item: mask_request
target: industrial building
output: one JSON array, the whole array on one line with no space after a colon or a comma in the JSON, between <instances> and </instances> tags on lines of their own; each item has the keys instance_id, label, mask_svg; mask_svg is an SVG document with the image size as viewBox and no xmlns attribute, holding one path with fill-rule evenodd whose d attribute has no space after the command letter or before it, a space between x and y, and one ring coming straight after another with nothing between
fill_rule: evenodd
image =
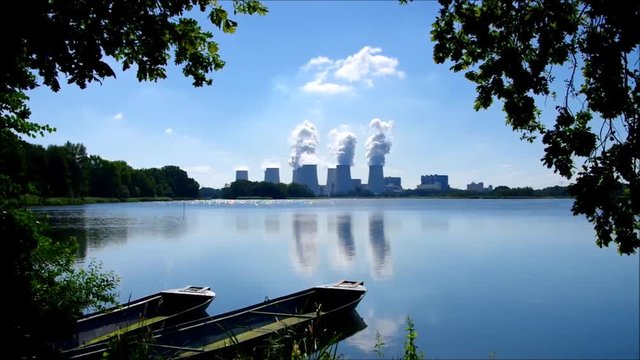
<instances>
[{"instance_id":1,"label":"industrial building","mask_svg":"<svg viewBox=\"0 0 640 360\"><path fill-rule=\"evenodd\" d=\"M478 183L473 182L471 183L466 185L467 192L468 191L483 192L488 191L492 191L493 189L492 185L487 186L489 187L484 187L483 181Z\"/></svg>"},{"instance_id":2,"label":"industrial building","mask_svg":"<svg viewBox=\"0 0 640 360\"><path fill-rule=\"evenodd\" d=\"M432 190L447 191L450 189L448 181L448 175L441 175L436 174L432 175L425 175L421 176L421 184L417 186L417 190Z\"/></svg>"},{"instance_id":3,"label":"industrial building","mask_svg":"<svg viewBox=\"0 0 640 360\"><path fill-rule=\"evenodd\" d=\"M235 180L237 181L240 180L244 180L248 181L249 180L248 175L248 170L236 170L236 176Z\"/></svg>"},{"instance_id":4,"label":"industrial building","mask_svg":"<svg viewBox=\"0 0 640 360\"><path fill-rule=\"evenodd\" d=\"M400 191L402 190L401 179L400 177L385 177L384 179L385 191L389 192Z\"/></svg>"}]
</instances>

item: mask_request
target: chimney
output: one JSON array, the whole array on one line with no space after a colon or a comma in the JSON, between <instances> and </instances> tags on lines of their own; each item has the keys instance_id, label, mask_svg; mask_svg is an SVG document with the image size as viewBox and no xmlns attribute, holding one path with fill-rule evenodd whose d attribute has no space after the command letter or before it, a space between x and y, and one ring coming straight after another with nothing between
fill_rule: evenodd
<instances>
[{"instance_id":1,"label":"chimney","mask_svg":"<svg viewBox=\"0 0 640 360\"><path fill-rule=\"evenodd\" d=\"M337 165L336 170L336 176L335 195L345 195L354 189L353 188L350 171L350 165Z\"/></svg>"},{"instance_id":2,"label":"chimney","mask_svg":"<svg viewBox=\"0 0 640 360\"><path fill-rule=\"evenodd\" d=\"M383 173L383 165L370 165L369 168L368 189L371 193L378 194L385 192L385 185Z\"/></svg>"},{"instance_id":3,"label":"chimney","mask_svg":"<svg viewBox=\"0 0 640 360\"><path fill-rule=\"evenodd\" d=\"M264 178L264 182L274 183L275 184L279 184L280 182L279 172L279 168L266 168L265 171Z\"/></svg>"}]
</instances>

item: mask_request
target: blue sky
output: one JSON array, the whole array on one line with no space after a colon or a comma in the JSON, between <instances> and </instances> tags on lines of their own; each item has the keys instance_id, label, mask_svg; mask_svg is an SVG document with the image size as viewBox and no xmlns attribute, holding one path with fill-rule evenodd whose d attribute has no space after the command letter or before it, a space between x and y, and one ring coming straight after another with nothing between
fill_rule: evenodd
<instances>
[{"instance_id":1,"label":"blue sky","mask_svg":"<svg viewBox=\"0 0 640 360\"><path fill-rule=\"evenodd\" d=\"M439 4L430 1L416 2L403 6L394 1L265 2L271 12L266 16L235 16L240 25L234 35L213 31L226 66L214 75L213 87L194 88L177 67L169 67L168 79L153 83L139 83L132 71L117 74L117 78L94 84L83 90L68 85L56 94L43 87L30 92L33 121L53 125L58 131L34 141L43 145L70 142L85 144L89 153L111 160L124 160L136 169L176 165L185 170L203 186L220 187L234 180L235 169L249 169L249 180L262 180L265 166L280 166L281 181L290 182L291 174L292 131L306 120L315 126L318 139L314 157L318 164L319 182L324 185L327 166L336 166L338 156L330 150L332 129L350 132L356 137L351 177L367 180L366 140L376 132L369 125L374 118L394 125L385 135L391 146L385 158L385 176L401 176L404 188L414 188L424 174L447 174L452 187L463 188L472 181L493 185L544 187L568 183L541 164L543 148L539 141L532 144L524 142L506 125L498 103L487 111L475 112L472 107L475 96L474 86L447 66L434 64L429 32ZM552 103L545 110L553 110Z\"/></svg>"}]
</instances>

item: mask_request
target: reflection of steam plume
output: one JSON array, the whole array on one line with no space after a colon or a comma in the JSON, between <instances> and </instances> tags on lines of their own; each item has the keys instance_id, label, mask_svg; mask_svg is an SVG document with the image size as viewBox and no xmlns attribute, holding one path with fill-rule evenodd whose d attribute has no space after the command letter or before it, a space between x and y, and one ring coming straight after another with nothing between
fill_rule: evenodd
<instances>
[{"instance_id":1,"label":"reflection of steam plume","mask_svg":"<svg viewBox=\"0 0 640 360\"><path fill-rule=\"evenodd\" d=\"M318 139L317 130L314 124L306 120L302 123L297 125L291 134L290 139L292 152L290 157L289 164L294 170L305 164L317 164L317 158L315 154L315 151L318 144Z\"/></svg>"},{"instance_id":2,"label":"reflection of steam plume","mask_svg":"<svg viewBox=\"0 0 640 360\"><path fill-rule=\"evenodd\" d=\"M317 262L317 252L315 240L318 230L317 215L313 214L294 214L293 219L293 227L295 259L297 267L303 272L307 273L311 273Z\"/></svg>"},{"instance_id":3,"label":"reflection of steam plume","mask_svg":"<svg viewBox=\"0 0 640 360\"><path fill-rule=\"evenodd\" d=\"M352 220L350 214L344 214L342 215L338 215L336 221L336 230L338 238L339 244L339 251L342 258L350 262L355 258L356 253L355 248L355 244L353 236L352 227Z\"/></svg>"},{"instance_id":4,"label":"reflection of steam plume","mask_svg":"<svg viewBox=\"0 0 640 360\"><path fill-rule=\"evenodd\" d=\"M247 213L243 211L238 211L235 218L236 228L238 232L245 232L249 230L249 221L250 223L249 217Z\"/></svg>"},{"instance_id":5,"label":"reflection of steam plume","mask_svg":"<svg viewBox=\"0 0 640 360\"><path fill-rule=\"evenodd\" d=\"M265 224L264 222L265 232L268 234L278 234L280 231L280 220L277 215L273 214L267 214L265 217Z\"/></svg>"},{"instance_id":6,"label":"reflection of steam plume","mask_svg":"<svg viewBox=\"0 0 640 360\"><path fill-rule=\"evenodd\" d=\"M392 265L390 259L390 245L386 238L384 230L384 218L382 214L370 214L369 219L369 234L371 249L373 257L373 275L377 278L384 278L392 275Z\"/></svg>"},{"instance_id":7,"label":"reflection of steam plume","mask_svg":"<svg viewBox=\"0 0 640 360\"><path fill-rule=\"evenodd\" d=\"M357 141L355 134L348 130L332 129L329 134L331 140L330 149L337 157L337 165L347 165L352 166L354 158Z\"/></svg>"},{"instance_id":8,"label":"reflection of steam plume","mask_svg":"<svg viewBox=\"0 0 640 360\"><path fill-rule=\"evenodd\" d=\"M369 165L385 165L385 156L390 152L391 146L390 133L394 126L394 121L385 122L379 119L374 119L370 122L369 126L377 132L368 138L365 144L367 150L366 154Z\"/></svg>"}]
</instances>

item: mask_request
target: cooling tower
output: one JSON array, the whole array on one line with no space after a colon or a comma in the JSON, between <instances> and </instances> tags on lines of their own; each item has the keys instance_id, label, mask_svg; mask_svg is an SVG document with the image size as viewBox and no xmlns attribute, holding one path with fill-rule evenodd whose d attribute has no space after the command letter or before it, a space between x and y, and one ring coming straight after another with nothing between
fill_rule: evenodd
<instances>
[{"instance_id":1,"label":"cooling tower","mask_svg":"<svg viewBox=\"0 0 640 360\"><path fill-rule=\"evenodd\" d=\"M295 170L294 173L295 182L299 184L306 185L314 194L319 195L319 189L317 173L317 165L303 165Z\"/></svg>"},{"instance_id":2,"label":"cooling tower","mask_svg":"<svg viewBox=\"0 0 640 360\"><path fill-rule=\"evenodd\" d=\"M267 182L276 184L280 183L279 170L279 168L266 168L265 171L264 178L264 182Z\"/></svg>"},{"instance_id":3,"label":"cooling tower","mask_svg":"<svg viewBox=\"0 0 640 360\"><path fill-rule=\"evenodd\" d=\"M337 165L336 170L336 176L335 195L345 195L354 189L353 188L352 181L350 171L350 165Z\"/></svg>"},{"instance_id":4,"label":"cooling tower","mask_svg":"<svg viewBox=\"0 0 640 360\"><path fill-rule=\"evenodd\" d=\"M371 193L375 194L379 194L385 192L385 183L383 173L383 165L370 165L369 168L368 189Z\"/></svg>"},{"instance_id":5,"label":"cooling tower","mask_svg":"<svg viewBox=\"0 0 640 360\"><path fill-rule=\"evenodd\" d=\"M300 168L295 168L294 166L292 174L292 183L299 183L298 176L298 171L296 171Z\"/></svg>"},{"instance_id":6,"label":"cooling tower","mask_svg":"<svg viewBox=\"0 0 640 360\"><path fill-rule=\"evenodd\" d=\"M236 170L236 181L239 180L248 180L248 170Z\"/></svg>"},{"instance_id":7,"label":"cooling tower","mask_svg":"<svg viewBox=\"0 0 640 360\"><path fill-rule=\"evenodd\" d=\"M336 169L334 168L328 168L327 171L327 179L325 189L325 195L330 196L334 195L335 193L336 179Z\"/></svg>"}]
</instances>

